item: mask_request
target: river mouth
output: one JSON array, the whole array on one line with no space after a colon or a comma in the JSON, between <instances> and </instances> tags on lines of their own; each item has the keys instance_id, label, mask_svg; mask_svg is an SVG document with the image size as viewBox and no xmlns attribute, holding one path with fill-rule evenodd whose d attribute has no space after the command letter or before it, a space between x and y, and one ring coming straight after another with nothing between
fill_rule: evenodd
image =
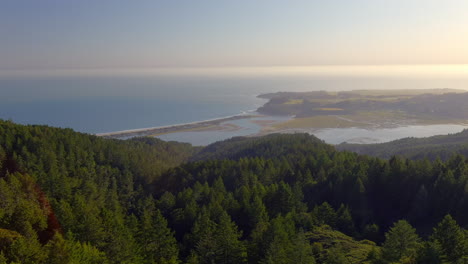
<instances>
[{"instance_id":1,"label":"river mouth","mask_svg":"<svg viewBox=\"0 0 468 264\"><path fill-rule=\"evenodd\" d=\"M395 140L409 137L420 138L438 135L446 135L460 132L468 128L468 124L442 124L412 125L402 124L398 126L386 127L366 127L322 128L292 129L278 130L274 129L268 130L275 125L292 119L292 117L266 116L257 116L255 117L224 122L217 128L200 131L190 131L178 132L155 136L166 141L175 141L191 143L193 145L201 146L208 145L217 141L223 140L238 136L260 136L275 133L309 133L329 144L336 145L343 143L362 144L384 143Z\"/></svg>"},{"instance_id":2,"label":"river mouth","mask_svg":"<svg viewBox=\"0 0 468 264\"><path fill-rule=\"evenodd\" d=\"M265 127L268 127L274 124L284 122L291 119L293 117L267 116L259 115L255 113L251 116L246 118L226 121L221 123L217 126L208 129L196 131L185 131L156 135L156 137L166 141L176 141L188 143L197 146L204 146L219 141L239 136L256 136L266 134L261 132Z\"/></svg>"}]
</instances>

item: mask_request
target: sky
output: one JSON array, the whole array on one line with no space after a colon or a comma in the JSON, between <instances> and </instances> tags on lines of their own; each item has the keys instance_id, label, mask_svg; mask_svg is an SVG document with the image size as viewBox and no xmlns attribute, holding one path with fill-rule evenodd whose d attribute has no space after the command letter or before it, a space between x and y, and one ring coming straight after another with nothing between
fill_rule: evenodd
<instances>
[{"instance_id":1,"label":"sky","mask_svg":"<svg viewBox=\"0 0 468 264\"><path fill-rule=\"evenodd\" d=\"M338 65L468 64L468 1L462 0L259 0L79 0L0 0L0 70L91 69L125 68L130 69L159 67L164 68L195 67L250 67Z\"/></svg>"}]
</instances>

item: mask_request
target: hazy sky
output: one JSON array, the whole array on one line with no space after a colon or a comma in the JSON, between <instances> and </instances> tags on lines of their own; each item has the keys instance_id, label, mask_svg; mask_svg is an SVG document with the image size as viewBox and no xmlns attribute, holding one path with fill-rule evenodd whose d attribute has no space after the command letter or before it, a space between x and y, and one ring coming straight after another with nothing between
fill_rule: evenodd
<instances>
[{"instance_id":1,"label":"hazy sky","mask_svg":"<svg viewBox=\"0 0 468 264\"><path fill-rule=\"evenodd\" d=\"M462 0L268 0L94 0L0 0L0 70L14 69L96 68L181 67L252 66L288 66L362 64L446 64L468 63L468 1Z\"/></svg>"}]
</instances>

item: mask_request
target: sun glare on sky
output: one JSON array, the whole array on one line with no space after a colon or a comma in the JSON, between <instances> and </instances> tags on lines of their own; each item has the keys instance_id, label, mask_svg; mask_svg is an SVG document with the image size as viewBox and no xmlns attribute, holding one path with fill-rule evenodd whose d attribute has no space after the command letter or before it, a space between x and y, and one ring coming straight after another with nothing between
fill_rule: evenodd
<instances>
[{"instance_id":1,"label":"sun glare on sky","mask_svg":"<svg viewBox=\"0 0 468 264\"><path fill-rule=\"evenodd\" d=\"M292 69L302 72L313 71L330 71L328 67L296 68L317 65L444 65L429 69L444 72L465 73L466 66L450 66L446 65L468 63L468 0L366 0L344 1L340 0L320 1L303 0L291 1L272 0L240 1L221 0L179 1L146 0L60 1L51 0L31 1L4 0L0 9L0 70L82 70L164 68L220 68L254 67L271 68L258 71L280 71L284 73ZM372 66L353 68L352 73L369 70L381 74L387 73L385 68ZM392 66L391 71L416 73L415 67ZM339 70L348 71L347 66L340 66Z\"/></svg>"}]
</instances>

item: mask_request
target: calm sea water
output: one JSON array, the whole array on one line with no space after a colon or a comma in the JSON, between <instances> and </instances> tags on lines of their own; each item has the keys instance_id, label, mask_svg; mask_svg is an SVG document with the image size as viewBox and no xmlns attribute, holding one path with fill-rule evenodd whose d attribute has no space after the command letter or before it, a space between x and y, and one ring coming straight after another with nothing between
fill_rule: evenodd
<instances>
[{"instance_id":1,"label":"calm sea water","mask_svg":"<svg viewBox=\"0 0 468 264\"><path fill-rule=\"evenodd\" d=\"M119 75L99 76L66 76L14 77L0 76L0 119L9 119L22 124L43 124L60 127L67 127L82 132L97 133L158 126L190 122L234 115L258 108L266 101L255 97L260 94L269 92L286 91L375 89L453 88L468 89L468 75L455 78L427 76L419 75L416 79L405 76L346 75L314 74L310 75L306 74L224 75L160 75L150 76L146 75L134 76ZM167 135L167 140L192 137L183 133L180 138L172 138ZM207 143L206 139L199 142Z\"/></svg>"},{"instance_id":2,"label":"calm sea water","mask_svg":"<svg viewBox=\"0 0 468 264\"><path fill-rule=\"evenodd\" d=\"M263 104L265 100L255 98L258 94L268 90L246 84L233 81L190 79L185 80L166 78L139 78L135 77L121 78L97 78L68 78L0 80L0 91L2 95L0 101L0 119L10 119L21 124L44 124L61 127L69 127L81 132L96 133L168 125L209 119L239 114L245 111L254 110Z\"/></svg>"},{"instance_id":3,"label":"calm sea water","mask_svg":"<svg viewBox=\"0 0 468 264\"><path fill-rule=\"evenodd\" d=\"M376 143L383 143L407 137L416 137L414 138L428 137L441 134L451 134L460 132L468 128L466 125L446 124L445 125L407 126L392 128L373 129L351 128L343 128L339 129L335 128L327 129L311 132L312 134L330 144L338 144L346 142L349 143L363 144Z\"/></svg>"}]
</instances>

